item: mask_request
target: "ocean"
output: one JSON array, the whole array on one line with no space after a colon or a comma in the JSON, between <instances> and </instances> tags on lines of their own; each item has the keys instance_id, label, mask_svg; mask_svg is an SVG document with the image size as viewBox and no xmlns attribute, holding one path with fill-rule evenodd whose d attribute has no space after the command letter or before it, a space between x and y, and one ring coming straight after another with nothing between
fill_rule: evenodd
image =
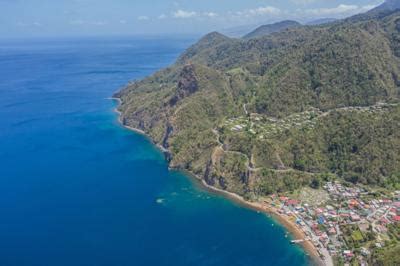
<instances>
[{"instance_id":1,"label":"ocean","mask_svg":"<svg viewBox=\"0 0 400 266\"><path fill-rule=\"evenodd\" d=\"M121 127L113 110L116 103L107 98L131 80L142 78L173 62L184 49L194 42L194 38L155 38L123 37L117 38L104 38L13 40L0 40L0 266L73 265L216 265L220 266L249 265L306 265L310 263L308 257L300 247L291 244L284 228L264 214L249 210L223 197L203 190L199 184L182 173L169 170L161 152L145 137Z\"/></svg>"}]
</instances>

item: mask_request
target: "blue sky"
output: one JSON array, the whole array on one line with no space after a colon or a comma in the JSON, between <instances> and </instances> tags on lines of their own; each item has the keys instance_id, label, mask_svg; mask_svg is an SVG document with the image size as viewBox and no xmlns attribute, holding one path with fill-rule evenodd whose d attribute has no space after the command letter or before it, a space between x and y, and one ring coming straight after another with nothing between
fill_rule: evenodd
<instances>
[{"instance_id":1,"label":"blue sky","mask_svg":"<svg viewBox=\"0 0 400 266\"><path fill-rule=\"evenodd\" d=\"M279 21L285 19L295 19L302 22L322 18L339 18L363 12L383 2L383 0L255 0L0 0L0 37L65 36L98 35L173 34L197 34L244 25L255 25Z\"/></svg>"}]
</instances>

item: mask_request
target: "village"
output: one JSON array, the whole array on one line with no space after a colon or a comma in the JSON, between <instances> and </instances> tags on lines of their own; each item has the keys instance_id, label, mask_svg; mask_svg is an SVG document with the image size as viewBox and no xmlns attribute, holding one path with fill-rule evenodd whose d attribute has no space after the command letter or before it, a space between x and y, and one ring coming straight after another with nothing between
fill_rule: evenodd
<instances>
[{"instance_id":1,"label":"village","mask_svg":"<svg viewBox=\"0 0 400 266\"><path fill-rule=\"evenodd\" d=\"M318 110L313 108L307 111L289 116L284 119L278 119L257 114L251 114L249 118L244 116L228 119L222 126L233 132L237 132L246 131L260 139L265 139L270 137L274 135L282 133L284 130L289 129L294 127L299 128L306 127L313 128L317 122L316 118L323 113Z\"/></svg>"},{"instance_id":2,"label":"village","mask_svg":"<svg viewBox=\"0 0 400 266\"><path fill-rule=\"evenodd\" d=\"M286 130L294 128L311 129L315 128L319 119L327 116L335 112L341 112L374 113L389 111L391 107L399 105L397 104L379 103L375 105L361 107L343 107L334 109L324 112L316 108L309 107L311 108L302 112L293 114L282 119L279 119L256 113L248 113L246 109L245 110L246 115L228 119L221 124L220 128L225 128L229 131L234 133L247 132L261 140L269 138L282 133Z\"/></svg>"},{"instance_id":3,"label":"village","mask_svg":"<svg viewBox=\"0 0 400 266\"><path fill-rule=\"evenodd\" d=\"M329 194L329 200L322 204L312 206L299 200L286 196L273 194L263 203L273 206L279 214L293 221L299 229L303 231L306 237L305 239L300 239L292 240L292 243L299 243L305 241L310 241L316 248L322 259L327 256L341 258L343 263L357 260L360 265L367 265L366 261L374 249L378 249L384 247L386 242L391 240L388 234L391 226L398 227L400 220L400 191L395 191L391 197L381 198L376 198L369 192L363 188L355 186L345 186L338 182L328 182L322 187Z\"/></svg>"},{"instance_id":4,"label":"village","mask_svg":"<svg viewBox=\"0 0 400 266\"><path fill-rule=\"evenodd\" d=\"M398 242L398 232L391 232L398 230L400 222L400 190L390 195L380 193L376 193L368 188L345 182L331 181L323 185L322 194L316 196L314 203L308 203L305 199L309 193L316 193L315 190L300 196L290 195L291 194L279 195L275 194L261 200L265 205L273 208L280 216L293 222L305 235L305 239L295 239L291 242L295 244L310 241L318 251L320 257L330 261L334 258L338 259L344 264L356 261L361 265L365 265L373 252L384 247L394 236ZM255 113L249 114L244 106L246 116L231 118L225 121L220 127L221 132L230 133L238 133L245 132L261 140L272 138L286 130L295 128L302 129L311 129L315 128L319 119L327 116L333 112L351 112L372 113L389 111L391 107L398 104L379 103L373 106L361 107L347 107L334 109L324 112L316 108L311 108L300 113L293 114L282 119L278 119Z\"/></svg>"}]
</instances>

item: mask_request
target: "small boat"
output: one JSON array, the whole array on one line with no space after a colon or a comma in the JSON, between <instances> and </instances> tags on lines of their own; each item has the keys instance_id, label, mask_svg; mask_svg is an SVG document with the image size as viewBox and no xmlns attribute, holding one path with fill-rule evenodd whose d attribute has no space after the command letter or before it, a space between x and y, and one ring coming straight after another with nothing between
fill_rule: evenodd
<instances>
[{"instance_id":1,"label":"small boat","mask_svg":"<svg viewBox=\"0 0 400 266\"><path fill-rule=\"evenodd\" d=\"M305 240L301 239L297 239L295 240L291 240L292 245L293 244L301 243Z\"/></svg>"},{"instance_id":2,"label":"small boat","mask_svg":"<svg viewBox=\"0 0 400 266\"><path fill-rule=\"evenodd\" d=\"M164 202L164 199L162 198L158 198L156 201L156 203L161 204L165 203Z\"/></svg>"}]
</instances>

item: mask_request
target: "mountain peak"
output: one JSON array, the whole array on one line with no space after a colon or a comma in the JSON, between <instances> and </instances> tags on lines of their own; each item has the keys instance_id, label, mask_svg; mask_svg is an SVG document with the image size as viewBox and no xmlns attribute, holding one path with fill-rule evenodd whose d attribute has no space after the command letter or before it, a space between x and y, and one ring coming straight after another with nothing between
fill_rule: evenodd
<instances>
[{"instance_id":1,"label":"mountain peak","mask_svg":"<svg viewBox=\"0 0 400 266\"><path fill-rule=\"evenodd\" d=\"M209 33L204 36L196 43L189 48L179 57L178 62L185 62L194 56L198 53L198 51L204 50L211 47L215 47L217 45L226 41L228 41L232 39L218 32L214 31L214 32Z\"/></svg>"},{"instance_id":2,"label":"mountain peak","mask_svg":"<svg viewBox=\"0 0 400 266\"><path fill-rule=\"evenodd\" d=\"M216 31L209 33L202 37L199 42L205 42L209 43L219 41L224 41L229 39L230 38Z\"/></svg>"}]
</instances>

